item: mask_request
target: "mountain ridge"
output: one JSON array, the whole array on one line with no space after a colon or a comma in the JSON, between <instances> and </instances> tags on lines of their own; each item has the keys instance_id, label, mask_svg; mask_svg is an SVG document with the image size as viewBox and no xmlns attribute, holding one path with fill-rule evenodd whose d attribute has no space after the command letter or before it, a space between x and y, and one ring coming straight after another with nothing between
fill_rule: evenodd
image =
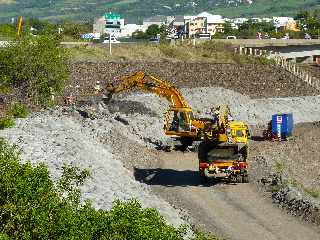
<instances>
[{"instance_id":1,"label":"mountain ridge","mask_svg":"<svg viewBox=\"0 0 320 240\"><path fill-rule=\"evenodd\" d=\"M196 14L202 11L206 11L229 17L252 16L275 16L294 15L302 9L308 10L320 7L320 1L318 0L232 0L177 0L179 1L165 0L152 1L144 0L52 0L0 0L0 22L8 22L12 18L22 15L24 16L41 18L54 21L68 19L79 21L90 21L108 11L113 11L119 13L130 22L141 22L143 18L155 15L173 15Z\"/></svg>"}]
</instances>

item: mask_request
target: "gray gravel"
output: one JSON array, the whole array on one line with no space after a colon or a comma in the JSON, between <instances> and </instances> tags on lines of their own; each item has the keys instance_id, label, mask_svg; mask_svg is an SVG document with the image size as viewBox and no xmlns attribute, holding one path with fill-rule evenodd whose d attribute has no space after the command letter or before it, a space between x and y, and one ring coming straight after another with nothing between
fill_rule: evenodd
<instances>
[{"instance_id":1,"label":"gray gravel","mask_svg":"<svg viewBox=\"0 0 320 240\"><path fill-rule=\"evenodd\" d=\"M138 198L145 207L154 207L160 210L161 214L171 223L177 226L184 222L181 218L179 211L170 206L169 204L151 193L147 185L135 181L132 172L125 168L122 163L112 152L112 146L101 143L101 136L108 136L112 138L114 132L113 125L118 125L121 131L121 125L111 118L102 121L87 119L82 120L78 115L71 116L60 109L33 115L27 119L17 120L15 128L0 131L0 136L9 140L9 142L17 144L21 147L23 160L30 160L34 164L42 162L48 165L52 177L56 179L60 176L62 167L64 163L71 164L90 170L92 177L85 184L82 188L83 199L91 199L95 208L107 209L111 208L113 201L117 199L125 200L133 198ZM125 145L125 141L117 144Z\"/></svg>"},{"instance_id":2,"label":"gray gravel","mask_svg":"<svg viewBox=\"0 0 320 240\"><path fill-rule=\"evenodd\" d=\"M304 96L298 97L254 99L231 90L218 87L202 87L200 88L183 88L181 91L187 101L193 109L196 115L205 116L205 113L212 107L228 104L235 119L244 121L251 125L266 124L271 118L272 114L279 113L293 113L295 123L320 121L320 96ZM124 98L127 99L140 102L149 108L157 112L161 117L161 113L165 113L168 107L167 102L152 94L141 93L143 94L130 94Z\"/></svg>"},{"instance_id":3,"label":"gray gravel","mask_svg":"<svg viewBox=\"0 0 320 240\"><path fill-rule=\"evenodd\" d=\"M147 166L157 161L157 153L153 152L154 143L169 139L163 133L163 115L169 106L166 101L151 94L139 93L119 95L115 97L112 104L106 105L99 103L89 107L65 108L58 108L54 110L37 113L26 119L18 120L14 128L0 131L0 137L5 137L12 143L18 144L22 149L22 156L24 160L29 160L33 163L46 162L52 175L55 180L60 176L63 163L71 163L90 170L92 174L92 178L88 180L82 189L84 199L91 199L96 208L109 209L115 199L123 199L138 198L144 206L157 208L166 219L176 226L184 222L181 218L185 215L181 210L175 209L166 202L153 194L147 185L135 181L132 171L128 170L136 165ZM252 124L264 124L270 119L272 114L278 112L293 112L295 122L306 122L320 120L320 96L270 99L251 99L247 96L218 87L208 88L182 89L182 93L193 108L196 114L204 116L210 107L225 104L229 104L234 117Z\"/></svg>"}]
</instances>

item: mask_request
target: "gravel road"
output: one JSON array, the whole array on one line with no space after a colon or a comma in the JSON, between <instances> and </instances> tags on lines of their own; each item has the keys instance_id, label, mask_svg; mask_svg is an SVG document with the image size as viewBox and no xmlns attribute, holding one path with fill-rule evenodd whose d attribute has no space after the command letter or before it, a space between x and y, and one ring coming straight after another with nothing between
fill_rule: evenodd
<instances>
[{"instance_id":1,"label":"gravel road","mask_svg":"<svg viewBox=\"0 0 320 240\"><path fill-rule=\"evenodd\" d=\"M197 159L194 153L166 153L154 150L154 145L167 139L162 130L163 114L169 105L165 101L151 94L134 93L116 96L108 105L93 100L91 104L84 106L61 107L36 113L26 119L18 120L14 128L0 131L0 137L5 137L9 142L18 144L22 149L23 160L29 160L33 163L45 162L48 166L51 174L55 179L59 177L64 163L77 165L89 169L93 175L82 189L83 197L91 200L96 208L110 209L113 200L120 199L138 198L144 206L157 208L171 224L177 225L186 222L182 219L188 218L197 226L216 233L231 239L244 239L248 240L263 239L320 239L320 234L318 229L300 222L279 209L260 194L254 184L219 184L212 186L201 186L197 174ZM198 115L203 115L210 107L228 103L234 116L255 125L266 123L274 112L293 111L295 122L320 121L320 96L280 98L266 98L254 99L242 94L219 87L201 87L181 90Z\"/></svg>"},{"instance_id":2,"label":"gravel road","mask_svg":"<svg viewBox=\"0 0 320 240\"><path fill-rule=\"evenodd\" d=\"M320 233L319 228L309 225L303 223L274 206L259 193L254 185L250 184L221 184L204 186L200 184L197 172L197 156L193 153L183 153L175 152L173 153L166 153L161 155L162 163L158 168L150 169L135 169L136 178L149 184L161 196L176 206L186 209L192 217L193 223L209 231L215 232L228 239L251 240L255 239L274 240L297 240L320 239Z\"/></svg>"}]
</instances>

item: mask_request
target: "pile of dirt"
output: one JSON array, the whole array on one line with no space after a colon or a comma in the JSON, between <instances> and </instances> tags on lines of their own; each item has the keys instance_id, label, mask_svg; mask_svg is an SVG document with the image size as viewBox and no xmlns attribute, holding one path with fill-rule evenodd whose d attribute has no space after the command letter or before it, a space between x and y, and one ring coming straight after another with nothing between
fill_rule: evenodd
<instances>
[{"instance_id":1,"label":"pile of dirt","mask_svg":"<svg viewBox=\"0 0 320 240\"><path fill-rule=\"evenodd\" d=\"M81 189L83 200L88 199L92 201L93 206L99 209L110 209L114 200L126 200L134 198L138 199L144 207L152 207L158 209L163 216L173 225L178 226L185 223L181 217L181 211L172 207L165 201L153 194L148 186L135 180L130 168L137 166L150 167L150 163L157 164L157 155L153 149L148 149L145 143L137 137L132 128L114 119L120 115L110 113L107 108L94 109L94 106L64 108L58 107L52 110L35 113L25 119L18 119L14 127L0 131L0 137L7 139L10 143L18 145L21 149L22 159L25 161L29 160L34 164L44 163L48 166L51 177L56 181L61 175L63 166L71 164L90 171L91 175Z\"/></svg>"},{"instance_id":2,"label":"pile of dirt","mask_svg":"<svg viewBox=\"0 0 320 240\"><path fill-rule=\"evenodd\" d=\"M66 91L66 95L73 94L81 97L91 95L94 91L94 87L97 83L102 86L111 81L125 74L128 74L136 70L143 70L162 79L169 81L179 88L184 87L204 87L217 86L236 91L254 98L271 97L279 97L313 95L319 94L319 92L283 69L267 65L247 65L225 64L203 63L167 62L150 62L142 61L140 62L109 62L105 63L81 62L71 64L72 80L70 85Z\"/></svg>"},{"instance_id":3,"label":"pile of dirt","mask_svg":"<svg viewBox=\"0 0 320 240\"><path fill-rule=\"evenodd\" d=\"M271 118L272 114L289 112L293 113L295 123L302 122L307 122L320 121L320 97L316 96L286 97L288 98L269 98L253 99L237 92L219 87L200 87L198 88L181 88L180 90L186 101L192 107L194 114L200 117L209 117L211 116L206 114L211 108L223 105L229 105L233 116L236 120L246 121L245 122L251 125L265 125ZM127 94L115 95L114 98L117 101L122 101L139 102L156 113L163 120L163 115L169 107L169 103L164 99L158 97L153 94L141 93L129 93ZM143 113L141 111L136 113Z\"/></svg>"}]
</instances>

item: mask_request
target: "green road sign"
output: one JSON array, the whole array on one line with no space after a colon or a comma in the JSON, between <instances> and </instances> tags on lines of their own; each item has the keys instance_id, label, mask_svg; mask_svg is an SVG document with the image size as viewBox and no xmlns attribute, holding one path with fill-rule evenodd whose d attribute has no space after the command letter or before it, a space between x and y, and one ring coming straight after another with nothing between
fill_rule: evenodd
<instances>
[{"instance_id":1,"label":"green road sign","mask_svg":"<svg viewBox=\"0 0 320 240\"><path fill-rule=\"evenodd\" d=\"M105 17L106 20L117 20L121 19L121 18L120 14L115 14L117 13L108 12L110 13L105 13L104 17Z\"/></svg>"}]
</instances>

